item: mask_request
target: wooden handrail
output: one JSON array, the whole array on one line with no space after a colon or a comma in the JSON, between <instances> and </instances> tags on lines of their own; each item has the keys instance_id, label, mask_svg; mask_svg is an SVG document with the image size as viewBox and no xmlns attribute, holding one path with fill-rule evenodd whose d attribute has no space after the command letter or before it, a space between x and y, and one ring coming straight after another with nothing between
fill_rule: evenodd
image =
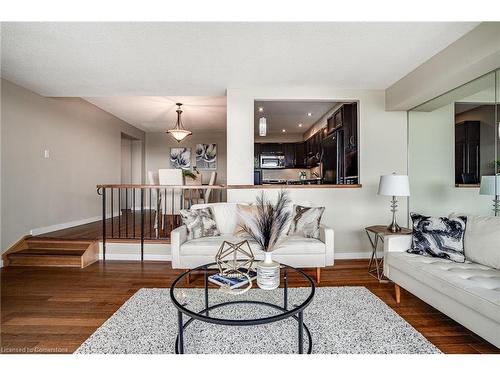
<instances>
[{"instance_id":1,"label":"wooden handrail","mask_svg":"<svg viewBox=\"0 0 500 375\"><path fill-rule=\"evenodd\" d=\"M243 189L299 189L322 188L361 188L362 184L316 184L306 185L308 184L300 185L282 185L278 184L274 185L174 185L159 185L137 184L103 184L97 185L97 189L105 188L140 189L144 188L147 189L174 189L191 190L210 189L219 190L224 189L228 190Z\"/></svg>"},{"instance_id":2,"label":"wooden handrail","mask_svg":"<svg viewBox=\"0 0 500 375\"><path fill-rule=\"evenodd\" d=\"M228 187L224 185L160 185L138 184L101 184L96 186L98 189L103 188L121 188L126 189L124 188L131 189L135 188L138 189L144 188L157 189L182 189L186 190L213 189L227 189Z\"/></svg>"}]
</instances>

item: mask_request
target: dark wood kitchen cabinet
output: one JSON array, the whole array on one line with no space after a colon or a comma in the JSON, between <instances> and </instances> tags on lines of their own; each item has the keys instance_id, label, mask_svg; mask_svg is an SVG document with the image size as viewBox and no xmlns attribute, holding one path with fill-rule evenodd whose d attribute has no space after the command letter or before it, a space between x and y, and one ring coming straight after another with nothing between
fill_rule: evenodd
<instances>
[{"instance_id":1,"label":"dark wood kitchen cabinet","mask_svg":"<svg viewBox=\"0 0 500 375\"><path fill-rule=\"evenodd\" d=\"M348 103L343 105L327 120L328 126L328 133L338 129L342 128L344 132L344 144L347 152L351 152L357 149L357 103Z\"/></svg>"},{"instance_id":2,"label":"dark wood kitchen cabinet","mask_svg":"<svg viewBox=\"0 0 500 375\"><path fill-rule=\"evenodd\" d=\"M282 147L284 155L285 155L285 167L288 168L294 168L295 166L295 150L294 143L284 143Z\"/></svg>"},{"instance_id":3,"label":"dark wood kitchen cabinet","mask_svg":"<svg viewBox=\"0 0 500 375\"><path fill-rule=\"evenodd\" d=\"M342 107L342 114L344 133L345 140L344 141L345 147L347 152L351 152L357 149L357 103L353 103L349 104L344 104Z\"/></svg>"},{"instance_id":4,"label":"dark wood kitchen cabinet","mask_svg":"<svg viewBox=\"0 0 500 375\"><path fill-rule=\"evenodd\" d=\"M480 180L480 121L464 121L455 125L455 184L478 184Z\"/></svg>"},{"instance_id":5,"label":"dark wood kitchen cabinet","mask_svg":"<svg viewBox=\"0 0 500 375\"><path fill-rule=\"evenodd\" d=\"M283 148L281 143L261 143L260 150L261 153L281 153L283 152Z\"/></svg>"},{"instance_id":6,"label":"dark wood kitchen cabinet","mask_svg":"<svg viewBox=\"0 0 500 375\"><path fill-rule=\"evenodd\" d=\"M306 167L306 149L305 142L296 142L298 143L294 143L295 159L295 167L298 168L302 168Z\"/></svg>"}]
</instances>

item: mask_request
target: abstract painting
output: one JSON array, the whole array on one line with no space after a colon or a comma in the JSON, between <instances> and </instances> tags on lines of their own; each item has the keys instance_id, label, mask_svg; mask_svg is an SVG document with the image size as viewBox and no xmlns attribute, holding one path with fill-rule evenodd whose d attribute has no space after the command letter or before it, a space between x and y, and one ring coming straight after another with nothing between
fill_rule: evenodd
<instances>
[{"instance_id":1,"label":"abstract painting","mask_svg":"<svg viewBox=\"0 0 500 375\"><path fill-rule=\"evenodd\" d=\"M170 148L170 164L171 168L180 169L189 169L191 166L191 148Z\"/></svg>"},{"instance_id":2,"label":"abstract painting","mask_svg":"<svg viewBox=\"0 0 500 375\"><path fill-rule=\"evenodd\" d=\"M199 169L217 169L217 144L196 144L196 167Z\"/></svg>"}]
</instances>

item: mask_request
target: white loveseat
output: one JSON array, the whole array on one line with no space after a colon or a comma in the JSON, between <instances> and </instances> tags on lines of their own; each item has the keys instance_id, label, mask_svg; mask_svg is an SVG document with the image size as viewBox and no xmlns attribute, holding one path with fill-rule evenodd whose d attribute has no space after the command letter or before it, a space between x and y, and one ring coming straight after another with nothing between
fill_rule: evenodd
<instances>
[{"instance_id":1,"label":"white loveseat","mask_svg":"<svg viewBox=\"0 0 500 375\"><path fill-rule=\"evenodd\" d=\"M247 239L257 259L263 259L263 253L257 246L256 242L247 238L239 237L234 235L238 220L237 203L213 203L192 205L193 209L210 206L214 214L216 223L221 235L212 237L205 237L187 241L187 227L183 225L171 231L172 268L181 269L191 269L214 261L216 253L224 240L235 243ZM273 260L298 268L316 268L316 276L319 283L320 267L334 265L334 233L333 229L322 226L321 230L320 239L307 238L296 236L287 236L281 246L273 252Z\"/></svg>"},{"instance_id":2,"label":"white loveseat","mask_svg":"<svg viewBox=\"0 0 500 375\"><path fill-rule=\"evenodd\" d=\"M411 245L411 235L405 235L387 236L384 245L384 274L396 284L396 299L399 304L399 286L405 289L495 345L500 348L500 268L500 222L500 218L473 216L468 216L464 242L464 251L467 259L466 263L458 263L447 260L406 253Z\"/></svg>"}]
</instances>

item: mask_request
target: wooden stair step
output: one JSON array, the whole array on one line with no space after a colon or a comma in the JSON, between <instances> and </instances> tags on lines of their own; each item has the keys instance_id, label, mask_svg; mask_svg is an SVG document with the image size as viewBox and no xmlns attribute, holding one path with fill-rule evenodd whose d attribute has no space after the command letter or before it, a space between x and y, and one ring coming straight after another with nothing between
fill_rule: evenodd
<instances>
[{"instance_id":1,"label":"wooden stair step","mask_svg":"<svg viewBox=\"0 0 500 375\"><path fill-rule=\"evenodd\" d=\"M29 248L23 249L14 254L32 254L52 256L53 255L67 255L80 256L85 253L86 249L74 249L54 248Z\"/></svg>"},{"instance_id":2,"label":"wooden stair step","mask_svg":"<svg viewBox=\"0 0 500 375\"><path fill-rule=\"evenodd\" d=\"M31 254L13 253L9 255L9 266L48 266L71 267L81 267L81 256L77 255L58 255L50 254L52 255Z\"/></svg>"},{"instance_id":3,"label":"wooden stair step","mask_svg":"<svg viewBox=\"0 0 500 375\"><path fill-rule=\"evenodd\" d=\"M97 241L45 239L35 239L31 237L25 237L18 242L2 256L7 266L45 266L68 267L76 267L83 268L93 263L98 260L99 249Z\"/></svg>"}]
</instances>

